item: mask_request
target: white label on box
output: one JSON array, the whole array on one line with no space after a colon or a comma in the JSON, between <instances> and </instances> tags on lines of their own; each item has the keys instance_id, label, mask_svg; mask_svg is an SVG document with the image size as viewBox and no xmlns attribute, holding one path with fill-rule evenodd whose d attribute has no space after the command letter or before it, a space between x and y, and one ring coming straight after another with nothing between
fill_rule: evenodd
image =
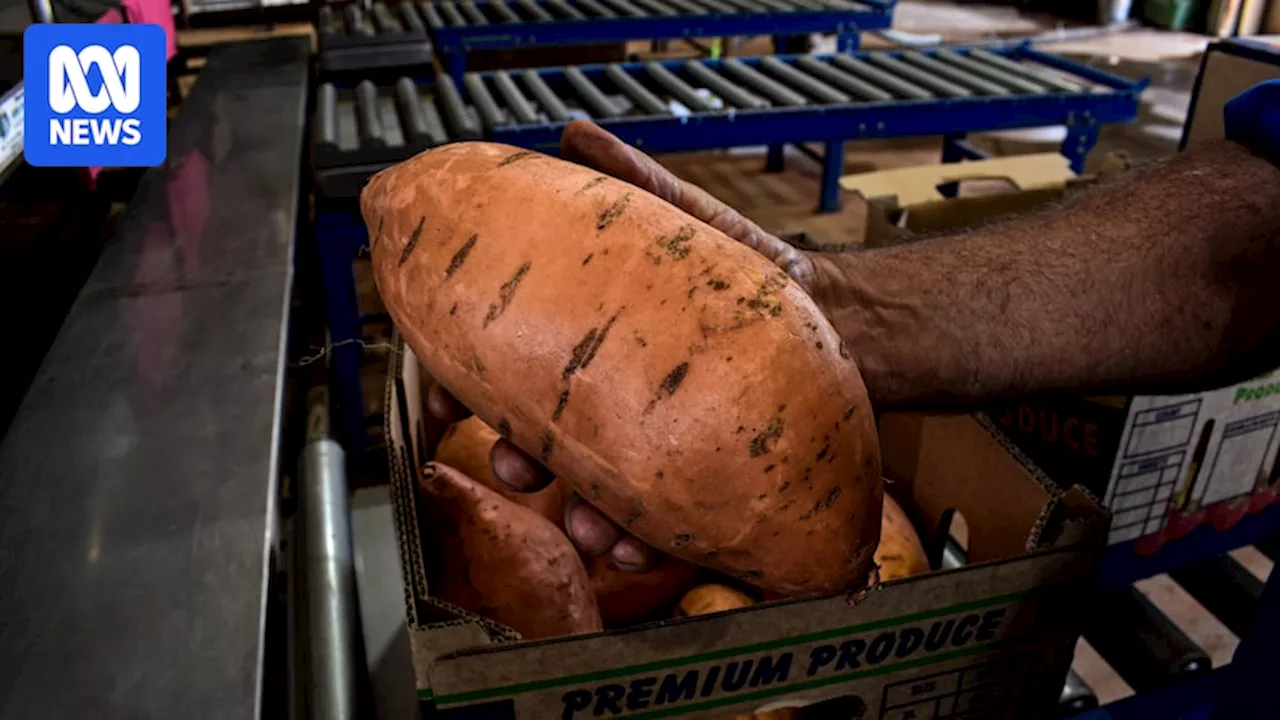
<instances>
[{"instance_id":1,"label":"white label on box","mask_svg":"<svg viewBox=\"0 0 1280 720\"><path fill-rule=\"evenodd\" d=\"M1266 476L1264 461L1274 454L1273 443L1280 420L1280 410L1231 422L1225 425L1210 471L1201 502L1206 505L1251 493L1260 479L1265 482Z\"/></svg>"},{"instance_id":2,"label":"white label on box","mask_svg":"<svg viewBox=\"0 0 1280 720\"><path fill-rule=\"evenodd\" d=\"M0 101L0 171L4 170L21 157L24 147L24 86L20 83L9 91Z\"/></svg>"}]
</instances>

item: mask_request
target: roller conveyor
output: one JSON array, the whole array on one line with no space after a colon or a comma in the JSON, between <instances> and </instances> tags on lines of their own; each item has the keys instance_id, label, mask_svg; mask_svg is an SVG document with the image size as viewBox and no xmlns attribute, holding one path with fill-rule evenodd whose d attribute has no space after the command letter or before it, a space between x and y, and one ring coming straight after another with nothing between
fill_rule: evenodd
<instances>
[{"instance_id":1,"label":"roller conveyor","mask_svg":"<svg viewBox=\"0 0 1280 720\"><path fill-rule=\"evenodd\" d=\"M376 91L385 96L380 117L374 114L369 84L320 86L312 150L323 195L351 196L374 170L444 141L475 137L556 153L562 126L575 117L591 118L623 139L650 152L688 151L749 145L822 142L828 145L822 208L834 209L841 166L830 150L849 140L928 135L960 136L972 132L1067 124L1068 136L1063 151L1077 167L1094 142L1099 124L1130 121L1136 117L1137 99L1144 85L1022 46L975 53L964 48L941 51L917 51L921 57L909 62L903 52L889 51L833 56L739 58L602 65L468 74L461 84L442 74L415 85L424 118L409 112L409 78ZM1002 94L979 95L960 85L959 74L969 70L1000 90ZM425 130L429 108L438 108L444 140ZM930 63L946 64L953 71L945 78L927 73ZM673 116L673 102L688 110ZM921 75L934 80L926 90Z\"/></svg>"},{"instance_id":2,"label":"roller conveyor","mask_svg":"<svg viewBox=\"0 0 1280 720\"><path fill-rule=\"evenodd\" d=\"M433 58L427 26L435 27L441 23L438 14L434 25L423 11L407 0L393 4L374 3L367 11L354 3L339 9L326 5L318 11L316 19L321 69L327 72L345 72L430 64Z\"/></svg>"}]
</instances>

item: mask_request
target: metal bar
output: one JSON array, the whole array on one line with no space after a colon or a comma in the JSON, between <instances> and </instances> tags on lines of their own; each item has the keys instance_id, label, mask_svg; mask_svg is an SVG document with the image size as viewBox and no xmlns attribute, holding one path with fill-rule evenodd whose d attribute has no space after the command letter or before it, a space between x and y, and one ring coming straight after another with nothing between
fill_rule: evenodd
<instances>
[{"instance_id":1,"label":"metal bar","mask_svg":"<svg viewBox=\"0 0 1280 720\"><path fill-rule=\"evenodd\" d=\"M763 5L770 10L780 12L793 12L797 9L795 7L786 3L781 0L756 0L759 4Z\"/></svg>"},{"instance_id":2,"label":"metal bar","mask_svg":"<svg viewBox=\"0 0 1280 720\"><path fill-rule=\"evenodd\" d=\"M317 144L337 149L338 141L336 99L336 89L333 83L324 83L318 88L316 101L317 111L317 119L315 130Z\"/></svg>"},{"instance_id":3,"label":"metal bar","mask_svg":"<svg viewBox=\"0 0 1280 720\"><path fill-rule=\"evenodd\" d=\"M869 11L871 8L860 3L849 2L846 0L818 0L822 5L833 10L854 11Z\"/></svg>"},{"instance_id":4,"label":"metal bar","mask_svg":"<svg viewBox=\"0 0 1280 720\"><path fill-rule=\"evenodd\" d=\"M355 592L355 575L344 451L334 440L326 438L310 442L303 451L301 461L299 561L296 590L303 604L301 611L302 627L298 637L305 649L299 653L306 680L307 717L328 720L353 720L358 717L357 698L357 660L361 657L359 624Z\"/></svg>"},{"instance_id":5,"label":"metal bar","mask_svg":"<svg viewBox=\"0 0 1280 720\"><path fill-rule=\"evenodd\" d=\"M519 4L534 20L541 21L553 21L554 17L542 7L530 0L517 0Z\"/></svg>"},{"instance_id":6,"label":"metal bar","mask_svg":"<svg viewBox=\"0 0 1280 720\"><path fill-rule=\"evenodd\" d=\"M1130 586L1100 592L1096 612L1091 613L1083 635L1115 671L1137 692L1147 692L1210 671L1211 665L1208 656L1139 591Z\"/></svg>"},{"instance_id":7,"label":"metal bar","mask_svg":"<svg viewBox=\"0 0 1280 720\"><path fill-rule=\"evenodd\" d=\"M499 17L502 22L509 23L518 23L522 21L518 14L507 4L506 0L491 0L489 5Z\"/></svg>"},{"instance_id":8,"label":"metal bar","mask_svg":"<svg viewBox=\"0 0 1280 720\"><path fill-rule=\"evenodd\" d=\"M699 0L701 5L705 6L711 13L718 14L733 14L739 12L735 8L720 0Z\"/></svg>"},{"instance_id":9,"label":"metal bar","mask_svg":"<svg viewBox=\"0 0 1280 720\"><path fill-rule=\"evenodd\" d=\"M569 118L568 111L565 105L545 83L535 70L529 69L522 72L521 76L525 84L533 95L540 106L553 122L566 122Z\"/></svg>"},{"instance_id":10,"label":"metal bar","mask_svg":"<svg viewBox=\"0 0 1280 720\"><path fill-rule=\"evenodd\" d=\"M606 18L614 18L618 16L615 13L596 0L577 0L578 4L597 17Z\"/></svg>"},{"instance_id":11,"label":"metal bar","mask_svg":"<svg viewBox=\"0 0 1280 720\"><path fill-rule=\"evenodd\" d=\"M797 6L802 10L805 10L813 12L821 12L825 10L824 6L816 0L790 0L790 2Z\"/></svg>"},{"instance_id":12,"label":"metal bar","mask_svg":"<svg viewBox=\"0 0 1280 720\"><path fill-rule=\"evenodd\" d=\"M53 8L50 0L28 0L28 5L31 17L32 23L52 23L56 22Z\"/></svg>"},{"instance_id":13,"label":"metal bar","mask_svg":"<svg viewBox=\"0 0 1280 720\"><path fill-rule=\"evenodd\" d=\"M396 82L396 98L400 113L402 129L404 129L406 144L411 145L427 145L432 144L426 120L418 90L411 78L403 77Z\"/></svg>"},{"instance_id":14,"label":"metal bar","mask_svg":"<svg viewBox=\"0 0 1280 720\"><path fill-rule=\"evenodd\" d=\"M422 98L421 107L424 117L426 130L432 145L440 145L448 142L449 138L440 114L432 98Z\"/></svg>"},{"instance_id":15,"label":"metal bar","mask_svg":"<svg viewBox=\"0 0 1280 720\"><path fill-rule=\"evenodd\" d=\"M335 33L334 19L332 7L327 5L320 8L317 17L317 32L322 36L328 36ZM52 19L44 20L36 18L32 22L52 22ZM41 3L35 2L33 5Z\"/></svg>"},{"instance_id":16,"label":"metal bar","mask_svg":"<svg viewBox=\"0 0 1280 720\"><path fill-rule=\"evenodd\" d=\"M1095 693L1073 669L1068 669L1064 685L1061 691L1058 706L1060 712L1064 715L1090 710L1098 707L1098 699Z\"/></svg>"},{"instance_id":17,"label":"metal bar","mask_svg":"<svg viewBox=\"0 0 1280 720\"><path fill-rule=\"evenodd\" d=\"M648 17L648 13L638 7L627 0L601 0L606 4L622 14L632 17Z\"/></svg>"},{"instance_id":18,"label":"metal bar","mask_svg":"<svg viewBox=\"0 0 1280 720\"><path fill-rule=\"evenodd\" d=\"M1248 633L1262 595L1264 583L1228 555L1207 558L1175 569L1168 574L1233 633L1239 637L1245 637Z\"/></svg>"},{"instance_id":19,"label":"metal bar","mask_svg":"<svg viewBox=\"0 0 1280 720\"><path fill-rule=\"evenodd\" d=\"M908 62L912 63L921 68L941 76L961 86L966 87L983 95L998 96L1004 96L1012 94L1008 89L963 71L917 51L905 51L901 57Z\"/></svg>"},{"instance_id":20,"label":"metal bar","mask_svg":"<svg viewBox=\"0 0 1280 720\"><path fill-rule=\"evenodd\" d=\"M379 95L377 86L371 80L364 80L356 87L356 113L361 146L369 146L380 147L385 145L379 109Z\"/></svg>"},{"instance_id":21,"label":"metal bar","mask_svg":"<svg viewBox=\"0 0 1280 720\"><path fill-rule=\"evenodd\" d=\"M455 136L466 139L473 139L481 136L480 130L468 112L452 78L444 74L437 74L437 97L442 106L443 116L447 124Z\"/></svg>"},{"instance_id":22,"label":"metal bar","mask_svg":"<svg viewBox=\"0 0 1280 720\"><path fill-rule=\"evenodd\" d=\"M1036 68L1012 61L1005 57L982 49L975 49L969 50L969 56L977 61L991 65L1011 73L1021 75L1059 91L1076 93L1083 91L1084 87L1063 79L1052 73L1042 71Z\"/></svg>"},{"instance_id":23,"label":"metal bar","mask_svg":"<svg viewBox=\"0 0 1280 720\"><path fill-rule=\"evenodd\" d=\"M825 103L849 103L853 98L849 95L811 76L804 73L774 57L762 57L761 66L777 78L784 81L788 86L799 89L806 94Z\"/></svg>"},{"instance_id":24,"label":"metal bar","mask_svg":"<svg viewBox=\"0 0 1280 720\"><path fill-rule=\"evenodd\" d=\"M920 85L941 96L955 98L970 97L974 94L965 88L925 72L902 61L882 53L871 53L865 56L867 60L894 74L905 78L912 82Z\"/></svg>"},{"instance_id":25,"label":"metal bar","mask_svg":"<svg viewBox=\"0 0 1280 720\"><path fill-rule=\"evenodd\" d=\"M709 14L707 9L689 0L666 0L669 4L679 10L681 14L688 15L704 15Z\"/></svg>"},{"instance_id":26,"label":"metal bar","mask_svg":"<svg viewBox=\"0 0 1280 720\"><path fill-rule=\"evenodd\" d=\"M659 0L630 0L635 4L649 12L660 16L673 17L678 16L680 13L670 6Z\"/></svg>"},{"instance_id":27,"label":"metal bar","mask_svg":"<svg viewBox=\"0 0 1280 720\"><path fill-rule=\"evenodd\" d=\"M935 55L939 60L953 64L997 84L1023 94L1042 94L1050 90L1046 86L1038 82L1034 82L949 50L939 50Z\"/></svg>"},{"instance_id":28,"label":"metal bar","mask_svg":"<svg viewBox=\"0 0 1280 720\"><path fill-rule=\"evenodd\" d=\"M831 57L832 63L842 69L890 91L899 97L910 99L932 99L936 97L933 92L862 61L846 55L836 55Z\"/></svg>"},{"instance_id":29,"label":"metal bar","mask_svg":"<svg viewBox=\"0 0 1280 720\"><path fill-rule=\"evenodd\" d=\"M686 71L695 80L701 83L714 93L735 107L749 109L756 109L769 107L770 103L739 87L696 60L688 60L684 66Z\"/></svg>"},{"instance_id":30,"label":"metal bar","mask_svg":"<svg viewBox=\"0 0 1280 720\"><path fill-rule=\"evenodd\" d=\"M522 124L531 124L537 122L537 117L532 107L517 87L508 73L500 70L495 72L493 76L494 83L505 104L517 121Z\"/></svg>"},{"instance_id":31,"label":"metal bar","mask_svg":"<svg viewBox=\"0 0 1280 720\"><path fill-rule=\"evenodd\" d=\"M769 12L769 9L755 0L723 0L728 4L737 8L746 13L764 13Z\"/></svg>"},{"instance_id":32,"label":"metal bar","mask_svg":"<svg viewBox=\"0 0 1280 720\"><path fill-rule=\"evenodd\" d=\"M825 80L829 83L861 99L875 101L891 101L895 97L890 93L858 78L849 73L840 70L812 56L802 56L795 59L796 67Z\"/></svg>"},{"instance_id":33,"label":"metal bar","mask_svg":"<svg viewBox=\"0 0 1280 720\"><path fill-rule=\"evenodd\" d=\"M616 117L622 114L619 110L582 72L577 66L567 66L564 70L564 75L569 83L588 107L593 115L608 118Z\"/></svg>"},{"instance_id":34,"label":"metal bar","mask_svg":"<svg viewBox=\"0 0 1280 720\"><path fill-rule=\"evenodd\" d=\"M659 63L649 61L646 65L646 71L652 79L669 92L684 105L694 112L715 112L716 108L708 102L691 87ZM621 68L617 68L619 73L625 75Z\"/></svg>"},{"instance_id":35,"label":"metal bar","mask_svg":"<svg viewBox=\"0 0 1280 720\"><path fill-rule=\"evenodd\" d=\"M1073 75L1116 90L1143 90L1149 83L1149 79L1144 79L1136 82L1108 72L1026 47L1018 49L1019 58L1028 59L1051 68L1054 68Z\"/></svg>"},{"instance_id":36,"label":"metal bar","mask_svg":"<svg viewBox=\"0 0 1280 720\"><path fill-rule=\"evenodd\" d=\"M821 183L821 192L818 212L825 214L835 213L840 210L840 195L839 178L843 175L845 154L845 140L826 142Z\"/></svg>"},{"instance_id":37,"label":"metal bar","mask_svg":"<svg viewBox=\"0 0 1280 720\"><path fill-rule=\"evenodd\" d=\"M378 31L381 33L391 33L402 32L403 28L398 21L394 19L384 3L374 3L371 9L371 13Z\"/></svg>"},{"instance_id":38,"label":"metal bar","mask_svg":"<svg viewBox=\"0 0 1280 720\"><path fill-rule=\"evenodd\" d=\"M353 35L360 34L360 27L364 24L363 15L360 6L356 4L352 4L345 7L343 15L348 35Z\"/></svg>"},{"instance_id":39,"label":"metal bar","mask_svg":"<svg viewBox=\"0 0 1280 720\"><path fill-rule=\"evenodd\" d=\"M462 0L460 5L463 15L470 21L473 26L485 26L489 24L488 20L479 9L473 0Z\"/></svg>"},{"instance_id":40,"label":"metal bar","mask_svg":"<svg viewBox=\"0 0 1280 720\"><path fill-rule=\"evenodd\" d=\"M462 16L455 3L451 0L441 0L437 3L444 18L451 27L467 27L467 22Z\"/></svg>"},{"instance_id":41,"label":"metal bar","mask_svg":"<svg viewBox=\"0 0 1280 720\"><path fill-rule=\"evenodd\" d=\"M569 4L564 0L546 0L546 4L558 12L563 17L578 20L586 19L585 15Z\"/></svg>"},{"instance_id":42,"label":"metal bar","mask_svg":"<svg viewBox=\"0 0 1280 720\"><path fill-rule=\"evenodd\" d=\"M422 20L413 4L410 0L402 0L397 7L406 28L409 32L417 34L426 34L426 29Z\"/></svg>"},{"instance_id":43,"label":"metal bar","mask_svg":"<svg viewBox=\"0 0 1280 720\"><path fill-rule=\"evenodd\" d=\"M483 79L476 73L467 73L464 78L464 83L470 96L472 103L477 109L485 127L491 129L496 126L505 124L505 118L484 83Z\"/></svg>"},{"instance_id":44,"label":"metal bar","mask_svg":"<svg viewBox=\"0 0 1280 720\"><path fill-rule=\"evenodd\" d=\"M429 28L436 30L443 28L445 24L434 2L423 0L418 6Z\"/></svg>"},{"instance_id":45,"label":"metal bar","mask_svg":"<svg viewBox=\"0 0 1280 720\"><path fill-rule=\"evenodd\" d=\"M662 115L670 114L669 107L637 80L616 64L611 64L605 67L605 75L625 94L647 113Z\"/></svg>"},{"instance_id":46,"label":"metal bar","mask_svg":"<svg viewBox=\"0 0 1280 720\"><path fill-rule=\"evenodd\" d=\"M722 68L752 89L783 105L794 106L801 106L809 104L806 98L748 66L736 58L727 58L721 64Z\"/></svg>"}]
</instances>

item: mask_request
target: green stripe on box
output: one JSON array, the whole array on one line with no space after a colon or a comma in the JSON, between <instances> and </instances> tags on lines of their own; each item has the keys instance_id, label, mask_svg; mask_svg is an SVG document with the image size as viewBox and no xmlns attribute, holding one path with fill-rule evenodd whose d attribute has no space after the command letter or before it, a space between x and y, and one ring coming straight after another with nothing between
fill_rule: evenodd
<instances>
[{"instance_id":1,"label":"green stripe on box","mask_svg":"<svg viewBox=\"0 0 1280 720\"><path fill-rule=\"evenodd\" d=\"M1011 602L1051 586L1001 595L908 615L749 645L683 657L549 679L515 684L501 687L435 696L436 705L452 705L543 690L561 686L587 684L633 674L644 673L728 658L740 655L757 653L824 640L844 635L870 631ZM912 663L926 664L987 650L985 645L978 648L891 666L890 670L912 667ZM789 685L785 691L793 691L802 686ZM847 681L850 675L840 675L838 681ZM660 715L644 715L643 717L660 717ZM741 701L736 697L733 702Z\"/></svg>"}]
</instances>

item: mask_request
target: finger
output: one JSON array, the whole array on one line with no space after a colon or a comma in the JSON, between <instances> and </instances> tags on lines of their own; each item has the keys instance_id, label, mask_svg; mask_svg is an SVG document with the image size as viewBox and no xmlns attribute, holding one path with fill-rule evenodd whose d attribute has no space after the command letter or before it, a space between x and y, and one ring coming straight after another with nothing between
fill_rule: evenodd
<instances>
[{"instance_id":1,"label":"finger","mask_svg":"<svg viewBox=\"0 0 1280 720\"><path fill-rule=\"evenodd\" d=\"M427 402L427 408L430 415L436 419L445 423L450 424L466 419L471 414L469 410L442 386L437 383L432 383L428 389Z\"/></svg>"},{"instance_id":2,"label":"finger","mask_svg":"<svg viewBox=\"0 0 1280 720\"><path fill-rule=\"evenodd\" d=\"M565 517L565 530L570 539L584 552L593 556L605 554L611 550L620 537L620 531L614 523L575 494L566 502Z\"/></svg>"},{"instance_id":3,"label":"finger","mask_svg":"<svg viewBox=\"0 0 1280 720\"><path fill-rule=\"evenodd\" d=\"M549 485L553 478L551 473L516 446L505 439L500 437L495 443L490 452L490 464L494 477L506 488L515 492L537 492Z\"/></svg>"},{"instance_id":4,"label":"finger","mask_svg":"<svg viewBox=\"0 0 1280 720\"><path fill-rule=\"evenodd\" d=\"M624 536L615 543L611 551L613 561L620 569L630 572L646 572L654 568L660 563L662 556L658 551L633 536Z\"/></svg>"}]
</instances>

